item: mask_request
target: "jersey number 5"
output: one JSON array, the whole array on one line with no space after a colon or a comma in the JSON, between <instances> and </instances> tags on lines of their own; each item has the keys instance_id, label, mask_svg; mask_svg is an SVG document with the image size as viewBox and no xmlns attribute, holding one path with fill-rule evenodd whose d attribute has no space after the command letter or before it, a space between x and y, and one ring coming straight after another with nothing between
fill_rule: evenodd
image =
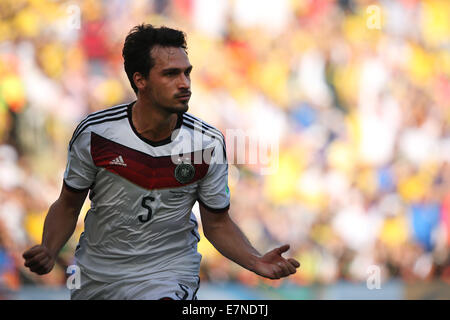
<instances>
[{"instance_id":1,"label":"jersey number 5","mask_svg":"<svg viewBox=\"0 0 450 320\"><path fill-rule=\"evenodd\" d=\"M148 222L151 219L152 215L152 210L149 204L147 204L147 201L154 201L155 199L156 198L149 196L147 196L143 198L142 201L141 206L148 210L146 214L142 214L138 216L139 221L142 223Z\"/></svg>"}]
</instances>

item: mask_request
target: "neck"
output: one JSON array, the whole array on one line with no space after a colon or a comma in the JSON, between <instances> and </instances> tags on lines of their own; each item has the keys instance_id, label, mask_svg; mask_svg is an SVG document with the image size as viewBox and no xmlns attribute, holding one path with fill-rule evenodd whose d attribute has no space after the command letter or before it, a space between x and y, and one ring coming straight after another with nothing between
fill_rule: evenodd
<instances>
[{"instance_id":1,"label":"neck","mask_svg":"<svg viewBox=\"0 0 450 320\"><path fill-rule=\"evenodd\" d=\"M154 106L139 99L138 98L132 109L132 121L134 126L138 133L147 139L154 141L163 140L170 137L176 125L178 117L176 113L170 113Z\"/></svg>"}]
</instances>

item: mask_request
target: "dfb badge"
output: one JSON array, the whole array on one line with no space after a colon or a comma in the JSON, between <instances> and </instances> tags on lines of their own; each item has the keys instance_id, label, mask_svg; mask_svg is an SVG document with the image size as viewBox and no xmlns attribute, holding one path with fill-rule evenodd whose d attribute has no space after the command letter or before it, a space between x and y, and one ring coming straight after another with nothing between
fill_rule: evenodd
<instances>
[{"instance_id":1,"label":"dfb badge","mask_svg":"<svg viewBox=\"0 0 450 320\"><path fill-rule=\"evenodd\" d=\"M185 184L189 182L194 178L195 172L195 167L190 163L181 163L176 166L175 171L176 172L174 172L176 180L182 184Z\"/></svg>"}]
</instances>

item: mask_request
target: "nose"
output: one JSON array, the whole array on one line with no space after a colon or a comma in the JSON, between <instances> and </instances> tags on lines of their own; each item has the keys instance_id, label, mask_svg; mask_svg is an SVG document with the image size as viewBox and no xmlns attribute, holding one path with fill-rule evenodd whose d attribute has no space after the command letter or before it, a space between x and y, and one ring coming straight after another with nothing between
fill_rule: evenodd
<instances>
[{"instance_id":1,"label":"nose","mask_svg":"<svg viewBox=\"0 0 450 320\"><path fill-rule=\"evenodd\" d=\"M179 82L178 85L180 89L189 89L191 81L189 76L187 76L183 73L182 73L179 78Z\"/></svg>"}]
</instances>

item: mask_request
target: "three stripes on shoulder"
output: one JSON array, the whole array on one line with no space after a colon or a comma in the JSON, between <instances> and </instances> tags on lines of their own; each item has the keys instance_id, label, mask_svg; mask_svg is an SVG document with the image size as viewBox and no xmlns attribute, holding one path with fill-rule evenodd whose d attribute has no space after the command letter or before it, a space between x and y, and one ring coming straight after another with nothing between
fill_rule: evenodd
<instances>
[{"instance_id":1,"label":"three stripes on shoulder","mask_svg":"<svg viewBox=\"0 0 450 320\"><path fill-rule=\"evenodd\" d=\"M77 138L85 129L91 125L99 124L110 121L120 120L128 117L127 108L128 104L121 105L104 110L98 111L91 114L84 119L80 123L76 128L70 141L69 145L69 149L71 149L73 144Z\"/></svg>"}]
</instances>

